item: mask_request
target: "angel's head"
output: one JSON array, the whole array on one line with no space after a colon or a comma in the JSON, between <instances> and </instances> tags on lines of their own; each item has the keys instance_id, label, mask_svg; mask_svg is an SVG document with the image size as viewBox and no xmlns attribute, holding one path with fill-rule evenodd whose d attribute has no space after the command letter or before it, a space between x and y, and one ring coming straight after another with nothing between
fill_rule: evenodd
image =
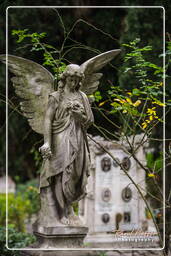
<instances>
[{"instance_id":1,"label":"angel's head","mask_svg":"<svg viewBox=\"0 0 171 256\"><path fill-rule=\"evenodd\" d=\"M60 78L67 87L72 90L79 90L79 89L84 78L84 74L81 70L79 65L73 64L71 64L67 66L65 71L64 71L60 77Z\"/></svg>"}]
</instances>

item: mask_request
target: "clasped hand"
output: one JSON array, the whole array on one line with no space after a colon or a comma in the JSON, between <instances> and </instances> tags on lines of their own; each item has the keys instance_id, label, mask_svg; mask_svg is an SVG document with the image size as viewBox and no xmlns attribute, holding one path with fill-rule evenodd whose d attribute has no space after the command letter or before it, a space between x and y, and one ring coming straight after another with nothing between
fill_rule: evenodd
<instances>
[{"instance_id":1,"label":"clasped hand","mask_svg":"<svg viewBox=\"0 0 171 256\"><path fill-rule=\"evenodd\" d=\"M44 160L45 158L45 160L50 158L52 155L51 149L49 143L44 143L39 149L39 153L40 151L43 158Z\"/></svg>"},{"instance_id":2,"label":"clasped hand","mask_svg":"<svg viewBox=\"0 0 171 256\"><path fill-rule=\"evenodd\" d=\"M76 101L68 104L68 109L72 112L76 119L81 120L83 119L85 114L83 106L78 102Z\"/></svg>"}]
</instances>

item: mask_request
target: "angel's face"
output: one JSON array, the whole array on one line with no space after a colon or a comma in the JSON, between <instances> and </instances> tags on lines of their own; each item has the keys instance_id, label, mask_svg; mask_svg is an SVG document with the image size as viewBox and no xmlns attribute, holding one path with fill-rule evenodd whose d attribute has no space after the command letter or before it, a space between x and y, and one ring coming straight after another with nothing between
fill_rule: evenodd
<instances>
[{"instance_id":1,"label":"angel's face","mask_svg":"<svg viewBox=\"0 0 171 256\"><path fill-rule=\"evenodd\" d=\"M78 89L78 85L81 79L79 79L81 78L75 75L69 75L66 79L66 84L68 88L72 91L76 89L77 87Z\"/></svg>"}]
</instances>

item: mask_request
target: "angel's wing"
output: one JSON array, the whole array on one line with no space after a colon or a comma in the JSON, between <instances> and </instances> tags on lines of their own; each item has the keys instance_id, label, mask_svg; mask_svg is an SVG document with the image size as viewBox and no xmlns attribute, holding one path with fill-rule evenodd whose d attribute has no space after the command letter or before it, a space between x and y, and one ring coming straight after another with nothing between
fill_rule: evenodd
<instances>
[{"instance_id":1,"label":"angel's wing","mask_svg":"<svg viewBox=\"0 0 171 256\"><path fill-rule=\"evenodd\" d=\"M11 79L17 95L21 100L20 104L23 115L27 118L29 123L33 130L38 133L43 134L43 124L44 116L46 109L48 101L48 95L53 91L54 81L53 75L47 70L42 66L30 60L15 56L11 55L8 55L8 68L15 76ZM6 64L6 55L0 55L0 61Z\"/></svg>"},{"instance_id":2,"label":"angel's wing","mask_svg":"<svg viewBox=\"0 0 171 256\"><path fill-rule=\"evenodd\" d=\"M112 60L115 56L121 52L120 48L115 50L108 51L104 53L103 53L92 58L83 63L80 67L81 71L84 73L85 77L84 81L80 89L88 95L92 94L93 92L97 90L99 84L99 80L103 74L101 73L97 73L95 72L99 70Z\"/></svg>"}]
</instances>

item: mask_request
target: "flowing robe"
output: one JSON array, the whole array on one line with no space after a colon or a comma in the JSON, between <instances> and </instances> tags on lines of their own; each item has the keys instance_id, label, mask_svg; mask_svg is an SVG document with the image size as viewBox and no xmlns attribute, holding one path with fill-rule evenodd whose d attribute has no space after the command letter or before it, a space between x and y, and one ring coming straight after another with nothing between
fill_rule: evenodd
<instances>
[{"instance_id":1,"label":"flowing robe","mask_svg":"<svg viewBox=\"0 0 171 256\"><path fill-rule=\"evenodd\" d=\"M85 190L87 182L87 178L89 174L89 158L86 137L86 130L93 121L93 115L87 97L84 93L80 91L76 93L72 101L78 101L83 108L86 119L82 122L75 118L71 111L68 111L67 106L71 101L71 99L63 96L63 100L59 99L60 95L58 91L51 94L49 100L54 101L56 108L54 118L52 122L52 140L51 145L52 155L50 159L46 159L43 164L41 173L40 178L40 190L49 186L54 188L54 193L57 204L58 209L62 212L61 215L63 215L63 212L67 206L71 205L72 202L80 200L85 194Z\"/></svg>"}]
</instances>

